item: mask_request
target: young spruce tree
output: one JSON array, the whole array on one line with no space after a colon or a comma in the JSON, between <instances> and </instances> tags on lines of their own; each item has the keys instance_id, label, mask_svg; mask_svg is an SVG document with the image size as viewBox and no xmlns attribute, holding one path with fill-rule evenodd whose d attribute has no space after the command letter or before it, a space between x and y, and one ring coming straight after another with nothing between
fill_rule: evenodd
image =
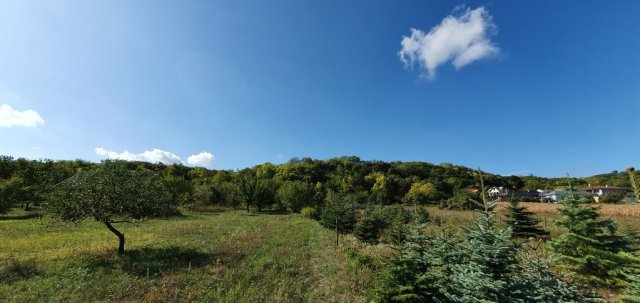
<instances>
[{"instance_id":1,"label":"young spruce tree","mask_svg":"<svg viewBox=\"0 0 640 303\"><path fill-rule=\"evenodd\" d=\"M624 270L637 263L634 257L626 252L633 251L632 242L628 237L617 234L617 225L612 219L602 219L598 213L598 208L589 205L585 199L578 199L572 196L568 196L562 201L563 207L557 210L562 218L554 223L567 229L566 233L547 243L548 250L558 257L561 264L572 273L574 280L580 281L593 286L604 287L621 287L624 283Z\"/></svg>"},{"instance_id":2,"label":"young spruce tree","mask_svg":"<svg viewBox=\"0 0 640 303\"><path fill-rule=\"evenodd\" d=\"M497 202L487 202L483 192L483 203L473 202L484 209L471 227L465 229L462 238L445 230L438 235L426 235L423 228L418 228L401 247L400 251L390 262L383 280L384 284L380 289L378 300L382 302L426 302L459 303L476 302L491 303L566 303L605 302L601 299L585 292L582 287L572 284L550 271L546 260L533 260L527 263L518 261L517 254L519 246L511 241L511 228L502 229L497 226L493 209Z\"/></svg>"},{"instance_id":3,"label":"young spruce tree","mask_svg":"<svg viewBox=\"0 0 640 303\"><path fill-rule=\"evenodd\" d=\"M505 223L512 228L512 237L517 238L529 238L546 237L550 233L546 231L538 226L540 220L534 217L534 212L528 211L526 207L522 206L516 201L510 201L507 210Z\"/></svg>"}]
</instances>

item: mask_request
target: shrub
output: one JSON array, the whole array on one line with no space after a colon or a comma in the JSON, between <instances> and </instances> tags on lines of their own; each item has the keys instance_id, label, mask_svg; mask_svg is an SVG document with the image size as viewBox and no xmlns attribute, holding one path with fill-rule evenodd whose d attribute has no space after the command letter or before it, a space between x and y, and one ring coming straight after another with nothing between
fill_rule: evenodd
<instances>
[{"instance_id":1,"label":"shrub","mask_svg":"<svg viewBox=\"0 0 640 303\"><path fill-rule=\"evenodd\" d=\"M317 219L318 217L318 213L316 208L312 207L303 207L300 212L303 217L311 219Z\"/></svg>"},{"instance_id":2,"label":"shrub","mask_svg":"<svg viewBox=\"0 0 640 303\"><path fill-rule=\"evenodd\" d=\"M623 203L623 196L617 193L610 193L606 195L605 195L602 200L603 203L616 204Z\"/></svg>"}]
</instances>

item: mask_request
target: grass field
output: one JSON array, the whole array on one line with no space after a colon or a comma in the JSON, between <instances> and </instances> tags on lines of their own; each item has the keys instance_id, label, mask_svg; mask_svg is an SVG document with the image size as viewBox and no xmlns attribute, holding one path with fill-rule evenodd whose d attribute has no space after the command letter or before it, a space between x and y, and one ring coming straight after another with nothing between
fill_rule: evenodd
<instances>
[{"instance_id":1,"label":"grass field","mask_svg":"<svg viewBox=\"0 0 640 303\"><path fill-rule=\"evenodd\" d=\"M368 302L375 287L375 273L394 250L385 245L367 246L350 236L341 236L340 247L334 247L335 233L320 226L318 222L296 215L250 214L240 211L211 213L187 212L181 217L151 220L138 225L119 225L127 238L126 255L116 255L117 238L102 225L89 220L77 226L52 226L47 218L20 211L15 211L0 218L0 302L213 302ZM602 209L603 215L617 221L622 231L637 230L640 214L626 205L612 205ZM431 217L454 229L471 223L476 213L472 211L443 210L428 206ZM554 238L564 232L552 223L557 217L554 204L524 204L535 212ZM504 213L499 210L498 217L501 222Z\"/></svg>"},{"instance_id":2,"label":"grass field","mask_svg":"<svg viewBox=\"0 0 640 303\"><path fill-rule=\"evenodd\" d=\"M48 226L46 219L17 216L0 217L0 265L5 272L4 281L0 281L0 302L78 302L97 301L134 302L138 301L157 302L365 302L370 289L380 249L356 248L359 244L350 236L343 238L339 248L334 248L335 235L314 221L295 215L248 214L242 212L207 213L186 213L183 217L161 220L152 220L139 225L120 225L127 238L127 252L123 257L116 254L117 238L101 225L88 221L78 226ZM6 273L12 263L24 266L17 277L8 278Z\"/></svg>"}]
</instances>

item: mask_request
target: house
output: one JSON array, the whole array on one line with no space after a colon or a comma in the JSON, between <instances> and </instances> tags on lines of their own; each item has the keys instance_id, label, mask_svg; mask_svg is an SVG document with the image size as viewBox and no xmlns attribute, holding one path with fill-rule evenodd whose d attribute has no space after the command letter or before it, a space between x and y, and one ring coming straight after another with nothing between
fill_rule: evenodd
<instances>
[{"instance_id":1,"label":"house","mask_svg":"<svg viewBox=\"0 0 640 303\"><path fill-rule=\"evenodd\" d=\"M509 196L509 190L505 187L499 186L501 187L491 187L487 192L488 196L492 198L498 198L501 200Z\"/></svg>"},{"instance_id":2,"label":"house","mask_svg":"<svg viewBox=\"0 0 640 303\"><path fill-rule=\"evenodd\" d=\"M602 197L608 195L606 194L614 193L621 194L619 195L624 196L626 194L626 190L624 188L612 186L604 185L606 186L593 186L589 185L588 187L581 188L582 192L583 191L589 192L598 196L598 197Z\"/></svg>"},{"instance_id":3,"label":"house","mask_svg":"<svg viewBox=\"0 0 640 303\"><path fill-rule=\"evenodd\" d=\"M560 201L564 197L573 195L575 197L593 197L594 195L595 194L585 191L581 191L559 190L555 190L544 194L544 196L543 197L549 200L556 202Z\"/></svg>"}]
</instances>

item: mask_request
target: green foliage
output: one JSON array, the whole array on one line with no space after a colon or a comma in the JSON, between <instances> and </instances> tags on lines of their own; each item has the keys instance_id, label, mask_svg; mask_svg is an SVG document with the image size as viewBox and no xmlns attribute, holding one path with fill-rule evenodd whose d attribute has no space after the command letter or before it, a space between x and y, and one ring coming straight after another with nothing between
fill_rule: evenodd
<instances>
[{"instance_id":1,"label":"green foliage","mask_svg":"<svg viewBox=\"0 0 640 303\"><path fill-rule=\"evenodd\" d=\"M515 201L510 201L505 216L505 223L512 228L512 234L514 238L546 237L549 233L538 226L540 220L535 218L533 212L528 211L526 207L519 205L519 202Z\"/></svg>"},{"instance_id":2,"label":"green foliage","mask_svg":"<svg viewBox=\"0 0 640 303\"><path fill-rule=\"evenodd\" d=\"M318 212L316 208L314 207L303 207L300 212L303 217L311 219L318 219Z\"/></svg>"},{"instance_id":3,"label":"green foliage","mask_svg":"<svg viewBox=\"0 0 640 303\"><path fill-rule=\"evenodd\" d=\"M377 294L379 302L433 302L438 298L443 299L444 295L441 291L446 285L442 284L446 281L447 269L444 265L455 262L461 258L456 250L451 249L455 246L455 238L447 235L428 236L417 226L409 235L407 240L402 245L397 255L392 258L382 274L382 286L378 290Z\"/></svg>"},{"instance_id":4,"label":"green foliage","mask_svg":"<svg viewBox=\"0 0 640 303\"><path fill-rule=\"evenodd\" d=\"M606 195L605 195L602 200L603 203L613 204L617 204L624 203L623 198L624 200L624 196L620 194L616 193L610 193Z\"/></svg>"},{"instance_id":5,"label":"green foliage","mask_svg":"<svg viewBox=\"0 0 640 303\"><path fill-rule=\"evenodd\" d=\"M382 302L454 302L458 303L475 302L559 302L603 302L595 296L585 293L583 288L570 284L550 271L546 263L527 259L519 261L517 257L519 246L510 241L512 232L510 228L503 229L496 226L494 208L497 202L487 202L484 198L482 203L471 201L481 208L481 215L476 218L472 226L463 229L463 234L461 238L444 229L434 235L424 234L424 227L415 229L409 238L405 241L397 255L392 258L382 277L382 285L378 292L378 300Z\"/></svg>"},{"instance_id":6,"label":"green foliage","mask_svg":"<svg viewBox=\"0 0 640 303\"><path fill-rule=\"evenodd\" d=\"M18 177L13 177L5 180L0 179L0 213L4 213L12 207L17 204L19 193L21 181Z\"/></svg>"},{"instance_id":7,"label":"green foliage","mask_svg":"<svg viewBox=\"0 0 640 303\"><path fill-rule=\"evenodd\" d=\"M640 268L633 268L625 274L627 283L623 293L620 298L622 302L627 303L640 303Z\"/></svg>"},{"instance_id":8,"label":"green foliage","mask_svg":"<svg viewBox=\"0 0 640 303\"><path fill-rule=\"evenodd\" d=\"M104 161L97 169L85 172L80 172L73 177L59 184L49 197L48 208L53 215L64 222L78 223L87 218L92 218L106 225L120 240L119 254L124 252L124 235L113 227L112 223L129 222L134 222L164 214L174 207L172 201L162 200L164 185L155 173L144 169L133 170L128 167L126 162L120 161Z\"/></svg>"},{"instance_id":9,"label":"green foliage","mask_svg":"<svg viewBox=\"0 0 640 303\"><path fill-rule=\"evenodd\" d=\"M304 207L311 204L313 200L315 194L314 187L307 183L303 181L285 181L280 187L277 191L277 197L280 202L288 211L293 212L299 212Z\"/></svg>"},{"instance_id":10,"label":"green foliage","mask_svg":"<svg viewBox=\"0 0 640 303\"><path fill-rule=\"evenodd\" d=\"M637 260L624 253L633 250L631 240L627 237L617 234L617 227L614 221L610 219L601 219L596 208L587 204L580 200L568 197L562 201L564 206L556 211L563 217L554 223L567 229L567 232L547 244L548 250L559 257L559 261L574 274L573 278L595 286L617 287L625 283L623 272L626 267L637 264Z\"/></svg>"},{"instance_id":11,"label":"green foliage","mask_svg":"<svg viewBox=\"0 0 640 303\"><path fill-rule=\"evenodd\" d=\"M533 303L542 302L559 302L566 303L573 302L577 303L598 302L606 302L596 294L591 292L584 287L578 284L568 282L568 279L557 275L551 270L554 262L550 259L542 259L529 256L524 253L520 267L520 273L515 275L509 290L514 294L514 302L529 302Z\"/></svg>"},{"instance_id":12,"label":"green foliage","mask_svg":"<svg viewBox=\"0 0 640 303\"><path fill-rule=\"evenodd\" d=\"M353 233L357 238L364 242L371 244L377 244L379 240L382 230L387 227L388 223L383 216L382 212L374 210L372 206L369 206L366 211L364 216L355 226Z\"/></svg>"},{"instance_id":13,"label":"green foliage","mask_svg":"<svg viewBox=\"0 0 640 303\"><path fill-rule=\"evenodd\" d=\"M330 190L327 195L327 200L325 205L321 211L320 218L320 223L327 228L334 229L336 228L336 222L337 222L339 232L351 232L356 224L356 210L354 202L345 201L344 197Z\"/></svg>"},{"instance_id":14,"label":"green foliage","mask_svg":"<svg viewBox=\"0 0 640 303\"><path fill-rule=\"evenodd\" d=\"M235 179L235 183L237 187L238 198L245 204L247 211L249 211L250 206L255 206L260 212L264 206L271 204L275 201L275 192L272 179L259 178L254 170L247 168L238 172Z\"/></svg>"},{"instance_id":15,"label":"green foliage","mask_svg":"<svg viewBox=\"0 0 640 303\"><path fill-rule=\"evenodd\" d=\"M167 167L162 174L162 191L165 196L164 199L174 205L187 205L193 203L193 194L194 188L192 183L188 178L188 168L182 165L174 164Z\"/></svg>"},{"instance_id":16,"label":"green foliage","mask_svg":"<svg viewBox=\"0 0 640 303\"><path fill-rule=\"evenodd\" d=\"M418 205L432 204L437 203L438 200L441 199L441 195L433 184L429 182L415 182L408 191L403 199L403 203Z\"/></svg>"}]
</instances>

